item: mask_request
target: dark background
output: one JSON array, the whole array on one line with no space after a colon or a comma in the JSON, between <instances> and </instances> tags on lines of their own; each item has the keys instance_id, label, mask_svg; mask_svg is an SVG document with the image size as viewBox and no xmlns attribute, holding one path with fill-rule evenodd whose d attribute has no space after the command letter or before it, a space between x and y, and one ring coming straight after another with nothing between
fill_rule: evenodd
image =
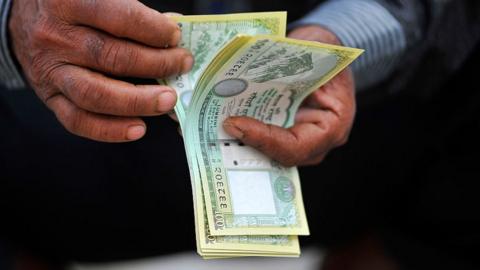
<instances>
[{"instance_id":1,"label":"dark background","mask_svg":"<svg viewBox=\"0 0 480 270\"><path fill-rule=\"evenodd\" d=\"M422 88L387 95L381 94L381 88L359 96L359 110L349 143L331 154L322 165L301 169L304 198L312 235L302 239L304 245L339 246L367 233L374 233L381 238L388 252L409 269L449 269L476 269L480 238L478 182L480 178L480 168L476 156L480 151L480 91L478 81L479 47L466 64L431 95L418 95ZM0 211L2 216L0 224L0 238L15 249L26 250L49 260L104 261L157 255L195 248L190 181L181 137L177 134L177 124L166 117L147 118L148 134L142 141L126 144L106 144L89 141L67 133L31 90L11 91L0 89ZM424 76L438 76L427 69L422 71Z\"/></svg>"}]
</instances>

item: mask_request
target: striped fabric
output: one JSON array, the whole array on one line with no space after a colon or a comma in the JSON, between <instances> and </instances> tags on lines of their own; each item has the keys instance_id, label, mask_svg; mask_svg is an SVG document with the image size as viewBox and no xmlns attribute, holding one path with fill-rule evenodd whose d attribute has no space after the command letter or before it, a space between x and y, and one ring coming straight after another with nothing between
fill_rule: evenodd
<instances>
[{"instance_id":1,"label":"striped fabric","mask_svg":"<svg viewBox=\"0 0 480 270\"><path fill-rule=\"evenodd\" d=\"M353 66L358 90L364 89L387 78L397 66L399 60L408 45L402 26L391 13L375 0L330 0L320 6L294 25L316 24L324 26L334 32L346 46L365 48L366 52ZM7 33L7 21L11 0L0 0L0 31L1 36L0 49L0 83L10 89L17 89L22 88L26 85L12 59L8 44ZM204 4L216 1L208 0L197 0Z\"/></svg>"},{"instance_id":2,"label":"striped fabric","mask_svg":"<svg viewBox=\"0 0 480 270\"><path fill-rule=\"evenodd\" d=\"M352 66L354 72L358 91L373 85L387 78L396 67L400 59L407 47L407 41L402 26L399 22L391 13L375 0L331 0L321 5L310 13L300 21L295 23L293 26L315 24L323 26L335 33L345 46L355 47L365 49L365 53Z\"/></svg>"},{"instance_id":3,"label":"striped fabric","mask_svg":"<svg viewBox=\"0 0 480 270\"><path fill-rule=\"evenodd\" d=\"M11 4L11 0L0 0L0 83L10 89L20 89L25 87L25 83L11 57L11 53L9 49L8 37L7 33L8 19L8 14Z\"/></svg>"}]
</instances>

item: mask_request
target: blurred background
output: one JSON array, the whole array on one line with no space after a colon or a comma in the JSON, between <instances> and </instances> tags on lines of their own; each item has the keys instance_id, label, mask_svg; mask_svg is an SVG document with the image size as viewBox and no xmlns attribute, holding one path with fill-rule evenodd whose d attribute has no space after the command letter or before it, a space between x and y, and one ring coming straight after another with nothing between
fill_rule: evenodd
<instances>
[{"instance_id":1,"label":"blurred background","mask_svg":"<svg viewBox=\"0 0 480 270\"><path fill-rule=\"evenodd\" d=\"M0 90L0 270L28 270L67 269L71 270L174 269L321 269L328 270L385 269L480 269L477 252L480 248L480 198L479 193L480 167L477 156L480 152L480 88L478 84L478 66L480 62L478 11L459 8L469 15L458 21L472 26L466 30L476 39L466 52L466 38L453 35L448 38L438 38L438 46L426 47L419 42L417 66L408 65L381 82L357 94L357 116L348 144L332 152L321 165L300 169L304 199L312 236L301 238L303 254L300 259L257 259L253 258L204 261L194 253L195 243L189 176L181 138L177 133L177 124L163 116L146 119L150 131L143 140L125 145L110 145L90 141L68 134L31 90L18 91ZM288 10L290 22L295 22L318 5L320 1L252 1L249 5L235 1L152 1L143 2L160 10L180 12L186 14L278 10ZM453 68L444 70L438 66L454 64L444 51L445 46L461 56ZM454 20L443 29L448 33L460 31L453 27ZM406 1L393 1L401 10ZM428 38L432 42L441 35L441 31Z\"/></svg>"}]
</instances>

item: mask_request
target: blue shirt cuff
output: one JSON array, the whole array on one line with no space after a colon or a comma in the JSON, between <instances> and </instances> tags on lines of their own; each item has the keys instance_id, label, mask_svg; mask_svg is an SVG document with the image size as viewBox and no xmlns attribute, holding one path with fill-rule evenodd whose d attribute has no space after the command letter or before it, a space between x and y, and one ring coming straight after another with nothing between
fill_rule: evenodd
<instances>
[{"instance_id":1,"label":"blue shirt cuff","mask_svg":"<svg viewBox=\"0 0 480 270\"><path fill-rule=\"evenodd\" d=\"M4 85L9 89L18 89L25 88L26 84L12 58L12 55L9 47L8 36L8 23L9 13L11 5L12 0L0 0L0 84Z\"/></svg>"},{"instance_id":2,"label":"blue shirt cuff","mask_svg":"<svg viewBox=\"0 0 480 270\"><path fill-rule=\"evenodd\" d=\"M407 47L407 42L403 27L400 23L388 10L375 0L331 0L322 4L302 19L291 26L296 27L303 25L319 25L324 27L335 33L342 43L346 46L365 49L365 53L355 62L352 65L358 90L365 89L378 83L386 79L394 71Z\"/></svg>"}]
</instances>

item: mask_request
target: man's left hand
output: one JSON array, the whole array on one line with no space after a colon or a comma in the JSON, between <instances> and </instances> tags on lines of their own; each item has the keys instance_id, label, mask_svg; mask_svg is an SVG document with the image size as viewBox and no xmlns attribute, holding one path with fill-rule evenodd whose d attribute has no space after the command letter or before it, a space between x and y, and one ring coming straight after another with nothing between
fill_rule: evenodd
<instances>
[{"instance_id":1,"label":"man's left hand","mask_svg":"<svg viewBox=\"0 0 480 270\"><path fill-rule=\"evenodd\" d=\"M348 139L354 119L356 108L354 79L351 71L347 69L313 93L306 99L296 115L294 126L287 129L277 126L265 124L252 118L246 117L231 117L224 122L223 127L228 134L257 149L285 166L312 165L320 163L325 158L329 151L346 143ZM331 32L319 26L304 26L296 29L290 33L289 38L317 41L330 44L341 45L337 37Z\"/></svg>"}]
</instances>

